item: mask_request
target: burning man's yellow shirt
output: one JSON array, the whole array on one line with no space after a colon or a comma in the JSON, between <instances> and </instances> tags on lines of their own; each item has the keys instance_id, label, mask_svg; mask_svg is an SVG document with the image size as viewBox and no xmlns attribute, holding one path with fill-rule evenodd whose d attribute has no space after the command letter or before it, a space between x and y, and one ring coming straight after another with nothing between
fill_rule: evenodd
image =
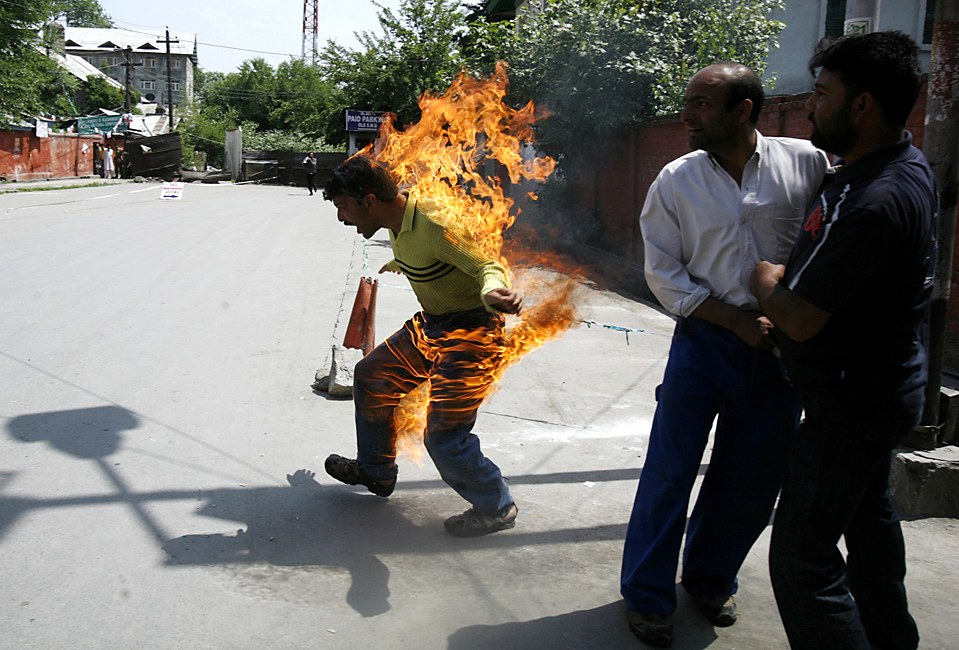
<instances>
[{"instance_id":1,"label":"burning man's yellow shirt","mask_svg":"<svg viewBox=\"0 0 959 650\"><path fill-rule=\"evenodd\" d=\"M484 307L489 311L495 311L486 304L485 295L492 289L509 287L504 268L484 254L473 239L465 231L442 224L438 216L440 209L436 203L427 199L417 200L410 198L407 202L401 230L397 235L389 231L394 258L387 265L391 271L403 273L409 280L413 290L424 311L431 314L441 314Z\"/></svg>"}]
</instances>

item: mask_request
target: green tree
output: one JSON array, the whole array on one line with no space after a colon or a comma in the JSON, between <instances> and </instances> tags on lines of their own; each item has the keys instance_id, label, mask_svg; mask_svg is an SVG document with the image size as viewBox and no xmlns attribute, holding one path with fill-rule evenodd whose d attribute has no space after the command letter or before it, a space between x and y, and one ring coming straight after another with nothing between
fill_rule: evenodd
<instances>
[{"instance_id":1,"label":"green tree","mask_svg":"<svg viewBox=\"0 0 959 650\"><path fill-rule=\"evenodd\" d=\"M718 60L734 59L752 67L761 75L765 69L765 60L784 24L770 19L771 10L782 7L782 0L562 0L550 0L541 11L526 15L516 26L475 22L470 25L472 33L470 59L475 69L488 71L497 58L510 63L511 100L519 104L531 100L555 113L537 128L539 148L552 155L577 155L602 144L604 140L628 123L680 109L686 81L698 69Z\"/></svg>"},{"instance_id":2,"label":"green tree","mask_svg":"<svg viewBox=\"0 0 959 650\"><path fill-rule=\"evenodd\" d=\"M20 111L31 112L42 110L47 102L57 98L56 89L65 83L56 64L38 48L42 43L39 30L54 14L51 0L37 0L29 3L0 3L0 117L18 119Z\"/></svg>"},{"instance_id":3,"label":"green tree","mask_svg":"<svg viewBox=\"0 0 959 650\"><path fill-rule=\"evenodd\" d=\"M104 78L91 75L87 78L82 111L87 114L93 113L102 108L116 111L123 107L125 100L125 94L123 90L115 88ZM139 92L135 89L131 89L131 104L137 103L139 99Z\"/></svg>"},{"instance_id":4,"label":"green tree","mask_svg":"<svg viewBox=\"0 0 959 650\"><path fill-rule=\"evenodd\" d=\"M361 49L353 50L329 41L320 56L321 69L332 90L331 100L324 114L324 133L328 142L343 143L345 139L343 112L346 108L394 112L402 125L419 120L418 98L427 91L443 92L463 66L458 39L466 33L466 19L459 3L448 0L403 0L396 14L389 8L380 8L378 20L382 33L364 32L357 34Z\"/></svg>"},{"instance_id":5,"label":"green tree","mask_svg":"<svg viewBox=\"0 0 959 650\"><path fill-rule=\"evenodd\" d=\"M53 0L54 11L59 15L64 16L67 26L72 27L105 28L110 28L114 26L112 18L104 11L98 0Z\"/></svg>"},{"instance_id":6,"label":"green tree","mask_svg":"<svg viewBox=\"0 0 959 650\"><path fill-rule=\"evenodd\" d=\"M329 111L332 91L330 85L323 77L319 69L299 59L295 59L278 65L275 75L275 104L271 114L271 124L274 129L289 130L303 133L312 138L321 137L323 130L323 115Z\"/></svg>"},{"instance_id":7,"label":"green tree","mask_svg":"<svg viewBox=\"0 0 959 650\"><path fill-rule=\"evenodd\" d=\"M271 65L264 58L256 58L243 62L237 72L228 74L221 79L204 83L200 101L200 109L213 108L223 115L230 113L240 122L250 122L256 124L258 129L269 130L274 126L271 115L277 105L277 93L275 73Z\"/></svg>"}]
</instances>

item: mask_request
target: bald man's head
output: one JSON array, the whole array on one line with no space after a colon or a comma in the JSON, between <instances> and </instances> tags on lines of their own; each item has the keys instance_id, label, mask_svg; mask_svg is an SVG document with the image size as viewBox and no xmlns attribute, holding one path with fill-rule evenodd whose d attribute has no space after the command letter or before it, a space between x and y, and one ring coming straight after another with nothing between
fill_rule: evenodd
<instances>
[{"instance_id":1,"label":"bald man's head","mask_svg":"<svg viewBox=\"0 0 959 650\"><path fill-rule=\"evenodd\" d=\"M731 61L724 61L705 67L694 75L693 79L702 76L703 80L723 86L726 93L725 107L728 111L746 99L752 101L752 109L749 120L754 124L758 122L764 101L764 92L761 79L751 68L740 63Z\"/></svg>"}]
</instances>

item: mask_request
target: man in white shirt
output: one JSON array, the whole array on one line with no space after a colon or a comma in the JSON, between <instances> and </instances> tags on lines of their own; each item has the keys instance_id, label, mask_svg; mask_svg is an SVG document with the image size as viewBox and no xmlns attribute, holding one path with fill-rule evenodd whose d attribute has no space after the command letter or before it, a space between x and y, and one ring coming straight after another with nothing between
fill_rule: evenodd
<instances>
[{"instance_id":1,"label":"man in white shirt","mask_svg":"<svg viewBox=\"0 0 959 650\"><path fill-rule=\"evenodd\" d=\"M781 482L786 450L798 425L801 407L774 354L776 341L773 324L761 314L757 300L748 292L750 272L760 260L786 260L828 165L825 155L805 140L763 137L756 129L764 97L761 81L749 67L726 61L700 70L688 83L682 115L693 152L668 164L650 187L640 219L645 247L645 274L650 289L667 309L679 316L663 381L656 391L658 403L645 462L626 536L621 583L633 633L648 644L670 646L672 639L672 615L676 607L676 567L685 529L682 584L706 618L719 627L736 622L737 573L753 543L767 525ZM687 526L687 507L714 420L718 417L714 445L699 495Z\"/></svg>"}]
</instances>

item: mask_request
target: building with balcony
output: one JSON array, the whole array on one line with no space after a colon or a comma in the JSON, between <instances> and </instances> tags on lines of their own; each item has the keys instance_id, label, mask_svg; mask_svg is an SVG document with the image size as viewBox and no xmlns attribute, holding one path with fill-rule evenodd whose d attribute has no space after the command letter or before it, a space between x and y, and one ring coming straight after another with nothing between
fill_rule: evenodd
<instances>
[{"instance_id":1,"label":"building with balcony","mask_svg":"<svg viewBox=\"0 0 959 650\"><path fill-rule=\"evenodd\" d=\"M192 97L195 70L198 62L196 35L182 32L170 32L170 39L178 41L170 45L169 84L166 53L165 32L144 30L106 29L66 27L64 35L65 52L70 55L79 56L121 84L125 83L125 69L123 64L128 56L131 63L143 63L132 68L132 87L139 91L143 102L155 102L167 107L171 95L174 108L180 106Z\"/></svg>"}]
</instances>

